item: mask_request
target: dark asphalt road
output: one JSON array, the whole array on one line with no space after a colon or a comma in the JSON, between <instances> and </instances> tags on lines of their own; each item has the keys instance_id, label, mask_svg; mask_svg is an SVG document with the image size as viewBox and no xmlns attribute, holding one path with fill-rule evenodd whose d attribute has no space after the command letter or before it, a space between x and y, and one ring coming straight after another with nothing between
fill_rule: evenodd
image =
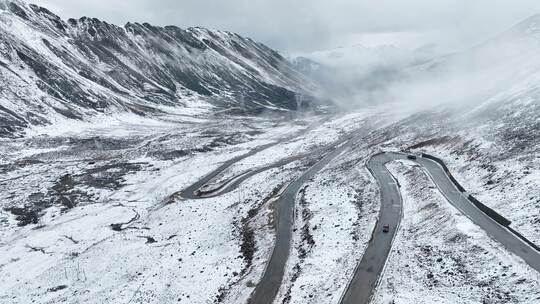
<instances>
[{"instance_id":1,"label":"dark asphalt road","mask_svg":"<svg viewBox=\"0 0 540 304\"><path fill-rule=\"evenodd\" d=\"M256 154L262 151L300 136L308 132L317 126L319 123L313 123L312 125L297 133L272 143L257 147L247 153L228 160L216 169L195 183L183 190L180 194L181 197L187 199L196 199L214 197L211 194L207 196L202 195L199 193L199 189L206 185L221 173L234 164L240 161ZM215 196L231 191L242 182L253 175L265 171L260 169L257 173L248 173L249 175L240 179L242 180L235 181L233 185L229 185L229 183L225 183L222 188L217 189L219 194L213 195ZM225 186L227 190L223 189ZM270 165L269 168L274 166ZM264 169L268 171L268 168ZM292 160L288 162L295 161ZM283 164L289 163L287 162Z\"/></svg>"},{"instance_id":2,"label":"dark asphalt road","mask_svg":"<svg viewBox=\"0 0 540 304\"><path fill-rule=\"evenodd\" d=\"M379 278L384 269L386 261L391 251L393 240L396 234L402 215L402 202L397 183L385 166L386 163L393 160L385 154L380 154L371 158L367 165L370 171L376 179L379 185L381 192L381 207L378 220L371 239L361 261L357 267L353 277L341 300L341 304L357 304L369 303L374 290L378 284ZM383 227L386 223L390 225L390 230L387 234L383 232Z\"/></svg>"},{"instance_id":3,"label":"dark asphalt road","mask_svg":"<svg viewBox=\"0 0 540 304\"><path fill-rule=\"evenodd\" d=\"M530 246L504 226L500 225L479 209L469 200L467 196L460 192L455 186L447 175L442 167L434 161L426 158L418 158L417 162L424 167L441 192L451 204L464 214L483 230L493 239L499 242L509 251L520 257L529 265L540 273L540 252ZM395 157L403 159L403 154L396 154Z\"/></svg>"},{"instance_id":4,"label":"dark asphalt road","mask_svg":"<svg viewBox=\"0 0 540 304\"><path fill-rule=\"evenodd\" d=\"M226 181L214 189L206 193L200 190L200 189L223 171L222 166L199 182L187 188L181 192L181 197L189 199L196 199L217 197L232 191L245 181L253 176L271 169L281 167L295 161L318 154L316 152L309 152L311 153L302 154L295 156L289 157L266 166L244 172ZM320 153L321 150L316 150ZM209 176L213 177L208 179Z\"/></svg>"},{"instance_id":5,"label":"dark asphalt road","mask_svg":"<svg viewBox=\"0 0 540 304\"><path fill-rule=\"evenodd\" d=\"M310 152L286 158L269 165L248 171L231 178L205 194L201 189L229 167L239 161L279 143L275 143L260 147L245 154L227 161L215 170L197 182L182 191L179 196L186 199L200 199L220 196L235 189L248 178L272 168L278 168L294 161L308 157L319 160L300 177L288 185L278 200L277 225L276 240L271 258L266 267L263 277L254 290L250 298L250 303L272 303L278 292L281 285L290 250L296 196L301 187L332 160L344 151L350 146L352 135L339 139L334 143L320 148Z\"/></svg>"},{"instance_id":6,"label":"dark asphalt road","mask_svg":"<svg viewBox=\"0 0 540 304\"><path fill-rule=\"evenodd\" d=\"M373 156L368 163L368 168L377 180L381 189L381 209L379 218L372 237L361 261L357 267L355 274L342 298L341 304L368 304L375 291L391 249L393 240L402 215L402 202L398 188L390 172L386 169L385 164L391 161L407 159L407 155L400 153L386 153ZM474 205L467 197L456 188L441 166L434 161L426 158L418 157L416 162L422 166L441 192L449 202L469 218L492 238L502 244L506 249L520 257L533 268L540 272L540 253L523 241L509 230L493 220ZM383 224L390 224L393 229L387 234L382 232Z\"/></svg>"},{"instance_id":7,"label":"dark asphalt road","mask_svg":"<svg viewBox=\"0 0 540 304\"><path fill-rule=\"evenodd\" d=\"M282 283L286 264L289 256L292 231L294 220L295 201L298 193L304 184L310 180L331 161L351 146L347 142L337 147L304 173L303 175L288 186L278 200L278 219L276 239L272 255L262 278L252 294L249 303L258 304L269 304L273 302L277 294Z\"/></svg>"},{"instance_id":8,"label":"dark asphalt road","mask_svg":"<svg viewBox=\"0 0 540 304\"><path fill-rule=\"evenodd\" d=\"M263 150L275 145L286 140L259 147L251 151L248 153L234 158L226 162L206 176L192 185L180 192L180 197L187 199L199 199L217 197L232 191L245 181L253 176L271 169L278 168L293 162L306 158L311 158L316 159L321 157L352 138L351 135L347 137L344 137L331 144L316 149L316 150L289 157L283 159L265 166L257 168L244 172L229 179L218 185L207 192L203 191L203 187L207 185L221 173L232 165Z\"/></svg>"},{"instance_id":9,"label":"dark asphalt road","mask_svg":"<svg viewBox=\"0 0 540 304\"><path fill-rule=\"evenodd\" d=\"M281 286L290 249L296 197L301 187L330 162L350 146L350 140L338 140L336 144L327 146L312 152L287 158L272 164L245 172L230 179L207 193L201 192L201 188L209 183L230 166L265 149L283 142L289 138L259 147L243 155L234 158L224 163L218 168L180 193L182 197L188 199L198 199L218 196L233 190L250 177L273 168L277 168L305 157L322 158L299 178L289 184L278 200L277 236L272 255L262 278L253 291L249 303L264 304L273 302ZM388 162L407 159L407 155L400 153L384 153L373 156L367 163L368 168L379 184L381 191L381 210L372 237L351 281L341 299L341 304L365 304L369 303L379 282L392 247L393 241L402 218L402 202L398 185L385 166ZM462 193L457 189L440 165L430 159L419 157L416 162L421 165L448 201L492 237L521 258L533 268L540 272L540 253L510 231L493 220L479 209ZM389 224L391 228L387 234L382 231L385 224Z\"/></svg>"}]
</instances>

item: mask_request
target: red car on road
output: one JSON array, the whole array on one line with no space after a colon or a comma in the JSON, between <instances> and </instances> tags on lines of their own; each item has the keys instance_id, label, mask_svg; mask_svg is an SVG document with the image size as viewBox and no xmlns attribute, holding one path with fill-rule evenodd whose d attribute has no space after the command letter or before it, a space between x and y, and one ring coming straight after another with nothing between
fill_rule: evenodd
<instances>
[{"instance_id":1,"label":"red car on road","mask_svg":"<svg viewBox=\"0 0 540 304\"><path fill-rule=\"evenodd\" d=\"M384 226L383 224L383 231L384 233L388 233L390 230L390 226L389 224L385 224Z\"/></svg>"}]
</instances>

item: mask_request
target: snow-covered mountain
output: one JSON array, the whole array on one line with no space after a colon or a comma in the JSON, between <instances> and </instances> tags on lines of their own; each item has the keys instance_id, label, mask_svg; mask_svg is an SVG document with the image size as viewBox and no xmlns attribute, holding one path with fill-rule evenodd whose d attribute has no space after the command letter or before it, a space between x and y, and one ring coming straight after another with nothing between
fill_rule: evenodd
<instances>
[{"instance_id":1,"label":"snow-covered mountain","mask_svg":"<svg viewBox=\"0 0 540 304\"><path fill-rule=\"evenodd\" d=\"M129 111L143 115L159 112L162 106L181 106L189 96L196 96L217 106L230 108L241 105L251 110L270 108L292 109L296 107L296 94L307 95L313 88L281 55L264 45L232 33L201 28L181 29L175 26L157 27L149 24L129 23L121 27L93 18L86 18L63 20L45 8L15 0L0 0L0 81L3 85L0 94L0 132L6 133L28 125L46 123L58 117L81 118L100 112Z\"/></svg>"},{"instance_id":2,"label":"snow-covered mountain","mask_svg":"<svg viewBox=\"0 0 540 304\"><path fill-rule=\"evenodd\" d=\"M337 116L319 115L282 119L273 115L191 115L213 106L218 114L244 103L246 108L294 108L310 87L281 56L261 45L227 32L132 24L120 28L88 17L65 22L40 7L0 0L0 82L0 125L19 126L51 122L57 117L82 118L86 121L61 121L50 126L38 126L25 130L25 137L0 139L0 303L248 303L252 292L264 281L282 232L289 231L289 247L279 251L288 255L275 303L339 304L372 237L378 237L376 225L381 204L380 186L365 166L370 156L380 151L408 151L438 155L467 192L511 221L511 227L540 246L540 67L537 28L540 18L531 18L506 33L470 50L418 63L397 49L385 50L396 59L387 61L368 56L360 46L350 52L360 60L355 67L367 67L370 57L376 68L347 73L330 64L307 58L296 58L292 64L300 71L329 82L332 93L350 104L352 99L382 101L380 93L394 94L396 103L360 107ZM390 163L387 167L398 182L404 210L400 225L391 226L397 233L392 249L373 295L373 303L540 303L540 274L452 206L418 164L409 160ZM337 51L327 60L348 63ZM282 230L279 219L291 219L291 226ZM293 217L280 216L287 205ZM429 46L416 52L430 55ZM118 111L120 115L93 115ZM174 115L160 115L169 109Z\"/></svg>"}]
</instances>

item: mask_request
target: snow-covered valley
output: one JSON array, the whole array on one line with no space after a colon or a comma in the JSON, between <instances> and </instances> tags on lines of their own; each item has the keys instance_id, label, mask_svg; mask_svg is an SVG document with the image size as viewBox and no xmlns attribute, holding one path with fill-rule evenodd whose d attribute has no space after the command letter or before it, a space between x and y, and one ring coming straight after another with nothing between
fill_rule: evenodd
<instances>
[{"instance_id":1,"label":"snow-covered valley","mask_svg":"<svg viewBox=\"0 0 540 304\"><path fill-rule=\"evenodd\" d=\"M290 61L265 45L231 32L194 28L161 27L136 23L118 26L89 17L64 21L46 9L17 0L0 0L0 201L0 303L306 303L350 304L349 292L363 292L372 303L540 303L540 157L540 65L537 15L483 44L456 54L431 57L425 52L406 52L389 47L370 50L360 47L317 53ZM508 239L526 247L526 259L484 226L446 195L437 180L416 160L424 153L439 157L462 187L465 204L474 197L486 207L480 211L498 225L487 208L511 222L500 226ZM383 164L392 177L384 185L368 163L383 152L404 152L408 159ZM359 70L340 80L334 60L342 68L348 66L348 56L369 61L351 67ZM395 222L386 222L389 210L400 207ZM369 251L386 245L370 263ZM389 188L399 191L399 200L392 200ZM298 72L302 63L318 69ZM363 291L354 290L357 285L369 286ZM341 89L359 81L362 85Z\"/></svg>"},{"instance_id":2,"label":"snow-covered valley","mask_svg":"<svg viewBox=\"0 0 540 304\"><path fill-rule=\"evenodd\" d=\"M297 198L290 257L278 299L287 303L338 303L370 238L379 210L379 188L364 166L369 155L380 150L414 149L436 154L446 160L460 181L482 200L511 219L518 230L534 240L540 224L528 221L540 212L537 201L538 178L523 178L513 181L512 193L497 190L507 187L505 179L496 179L489 189L478 185L465 173L486 170L481 158L467 162L455 156L451 145L439 139L449 135L443 130L424 129L413 119L402 119L403 113L390 114L387 106L338 117L326 117L320 126L311 126L309 120L281 121L254 118L210 120L201 115L195 121L143 122L123 122L112 127L100 127L91 132L48 134L43 130L22 139L2 141L2 226L1 263L2 280L1 301L8 303L109 302L140 302L231 303L246 302L264 271L275 241L276 197L285 185L301 175L319 156L306 152L317 151L342 135L355 135L355 144L325 167L300 192ZM226 179L295 155L306 155L298 160L253 175L232 191L213 198L190 200L178 196L179 192L230 159L273 141L277 143L229 167L220 179ZM466 302L492 295L494 303L523 303L524 299L537 299L530 291L537 289L537 273L525 269L522 262L484 235L473 240L494 254L504 254L502 269L514 269L504 273L521 282L522 289L505 288L504 281L489 284ZM406 280L399 283L393 260L402 251L407 251L413 271L423 271L408 248L408 240L438 244L442 257L456 244L442 242L446 237L434 236L438 241L424 240L417 236L400 236L383 280L403 287L397 288L382 284L376 299L410 299L412 292ZM432 301L451 301L458 290L446 284L429 285ZM510 174L536 173L530 162L516 161L505 173ZM517 212L509 212L488 200L491 196L505 198L507 208L530 208ZM434 210L438 225L451 227L455 221ZM477 280L489 280L503 272L480 274ZM463 262L460 267L469 267L492 259ZM439 120L440 115L424 114L421 119ZM485 138L477 136L469 146L483 143ZM452 210L439 198L440 209ZM405 221L418 220L406 211ZM497 284L500 291L485 292ZM448 264L449 272L454 271L457 264ZM466 231L479 230L469 223ZM461 286L466 289L467 281L461 281Z\"/></svg>"}]
</instances>

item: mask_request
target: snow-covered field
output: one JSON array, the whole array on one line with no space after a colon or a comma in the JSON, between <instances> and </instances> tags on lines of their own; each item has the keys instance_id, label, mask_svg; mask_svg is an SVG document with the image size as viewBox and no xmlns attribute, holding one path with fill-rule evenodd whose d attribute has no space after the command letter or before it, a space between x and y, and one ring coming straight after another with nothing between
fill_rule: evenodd
<instances>
[{"instance_id":1,"label":"snow-covered field","mask_svg":"<svg viewBox=\"0 0 540 304\"><path fill-rule=\"evenodd\" d=\"M248 180L238 189L219 198L193 201L176 199L173 195L197 180L227 160L247 152L253 148L293 134L304 128L305 123L296 124L262 120L244 121L248 128L233 120L202 125L198 122L136 123L119 119L122 123L96 127L92 132L85 128L72 128L61 134L52 134L45 129L23 139L5 141L2 145L2 175L0 197L2 207L0 214L1 229L0 262L1 281L0 303L26 303L36 301L43 303L169 302L206 303L222 297L236 299L249 296L249 290L237 285L248 280L256 281L261 274L273 240L267 199L275 189L301 172L302 162L293 163L283 168L261 173ZM253 256L243 257L241 249L248 225L250 231L256 231L259 249ZM247 215L251 209L261 211L254 215ZM118 135L119 128L126 130L126 134Z\"/></svg>"},{"instance_id":2,"label":"snow-covered field","mask_svg":"<svg viewBox=\"0 0 540 304\"><path fill-rule=\"evenodd\" d=\"M285 185L303 173L317 157L309 153L342 139L354 138L351 148L331 162L303 187L297 198L291 251L277 303L338 303L369 240L379 209L379 189L364 165L369 155L381 149L425 151L442 157L459 180L474 194L513 220L516 228L535 240L540 223L528 225L526 219L537 219L538 149L515 151L506 158L494 159L504 142L486 126L483 133L472 125L467 129L444 113L428 113L413 115L384 106L369 108L342 116L307 118L295 121L255 118L216 118L199 113L186 121L174 113L165 121L121 116L102 124L71 126L64 124L66 129L32 128L24 138L4 140L0 146L0 228L0 303L171 303L245 303L263 275L275 238L276 199ZM405 216L376 299L375 303L482 303L533 303L539 300L539 276L448 205L418 168L394 163L392 170L403 185ZM307 152L306 157L252 176L231 192L212 198L193 200L182 199L177 194L228 160L270 143L278 143L233 165L217 178L221 180Z\"/></svg>"}]
</instances>

